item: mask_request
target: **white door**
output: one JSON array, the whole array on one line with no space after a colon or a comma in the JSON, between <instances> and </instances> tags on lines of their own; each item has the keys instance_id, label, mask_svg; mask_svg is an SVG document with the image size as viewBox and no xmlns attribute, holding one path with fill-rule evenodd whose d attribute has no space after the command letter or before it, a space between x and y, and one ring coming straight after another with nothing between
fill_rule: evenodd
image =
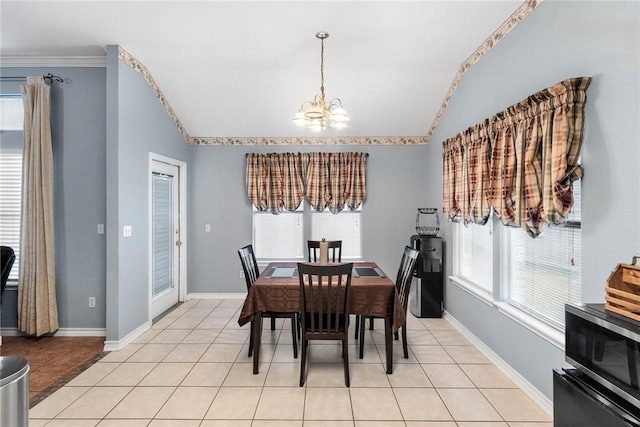
<instances>
[{"instance_id":1,"label":"white door","mask_svg":"<svg viewBox=\"0 0 640 427\"><path fill-rule=\"evenodd\" d=\"M180 258L181 233L180 222L179 168L175 165L153 160L151 174L151 273L151 306L152 318L156 317L177 303L179 298Z\"/></svg>"}]
</instances>

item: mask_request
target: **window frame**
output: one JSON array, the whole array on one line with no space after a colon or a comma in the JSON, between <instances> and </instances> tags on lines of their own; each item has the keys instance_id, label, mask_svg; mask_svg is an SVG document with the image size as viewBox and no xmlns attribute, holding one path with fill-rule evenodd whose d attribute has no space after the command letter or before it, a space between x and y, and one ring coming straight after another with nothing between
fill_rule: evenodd
<instances>
[{"instance_id":1,"label":"window frame","mask_svg":"<svg viewBox=\"0 0 640 427\"><path fill-rule=\"evenodd\" d=\"M357 214L360 233L358 237L360 245L360 253L355 256L347 256L348 261L355 261L362 260L362 241L363 235L362 231L363 209L364 201L354 212L346 208L338 214L331 213L328 208L321 212L314 211L305 198L297 210L292 212L283 212L277 215L285 215L296 214L301 215L302 227L302 256L298 256L294 258L278 257L261 257L257 255L261 252L256 244L256 226L255 222L256 214L263 215L267 214L274 215L267 212L260 212L252 205L252 242L256 256L257 261L259 265L264 265L271 262L286 261L290 261L295 262L307 260L307 240L313 240L313 215L352 215ZM346 259L343 253L342 260Z\"/></svg>"}]
</instances>

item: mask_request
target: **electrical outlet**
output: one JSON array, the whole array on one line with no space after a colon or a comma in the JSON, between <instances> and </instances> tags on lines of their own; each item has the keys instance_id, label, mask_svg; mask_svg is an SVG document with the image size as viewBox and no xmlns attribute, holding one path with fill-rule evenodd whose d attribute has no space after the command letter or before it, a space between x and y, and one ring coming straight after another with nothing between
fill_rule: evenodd
<instances>
[{"instance_id":1,"label":"electrical outlet","mask_svg":"<svg viewBox=\"0 0 640 427\"><path fill-rule=\"evenodd\" d=\"M245 278L244 273L244 272L242 269L240 272L240 278L243 279Z\"/></svg>"},{"instance_id":2,"label":"electrical outlet","mask_svg":"<svg viewBox=\"0 0 640 427\"><path fill-rule=\"evenodd\" d=\"M89 297L89 307L91 308L95 308L96 304L96 302L95 297Z\"/></svg>"},{"instance_id":3,"label":"electrical outlet","mask_svg":"<svg viewBox=\"0 0 640 427\"><path fill-rule=\"evenodd\" d=\"M211 227L210 224L205 224L205 232L209 233L211 231Z\"/></svg>"},{"instance_id":4,"label":"electrical outlet","mask_svg":"<svg viewBox=\"0 0 640 427\"><path fill-rule=\"evenodd\" d=\"M104 234L104 224L98 224L97 227L97 234L101 235Z\"/></svg>"}]
</instances>

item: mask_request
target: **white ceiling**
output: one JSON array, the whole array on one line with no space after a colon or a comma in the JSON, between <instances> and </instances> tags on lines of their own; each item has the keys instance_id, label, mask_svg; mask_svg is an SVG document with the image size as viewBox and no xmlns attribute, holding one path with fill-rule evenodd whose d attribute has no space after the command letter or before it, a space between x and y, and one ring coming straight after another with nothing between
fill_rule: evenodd
<instances>
[{"instance_id":1,"label":"white ceiling","mask_svg":"<svg viewBox=\"0 0 640 427\"><path fill-rule=\"evenodd\" d=\"M523 1L273 1L54 1L0 1L0 57L89 57L105 55L104 45L119 45L146 66L191 137L420 136L426 135L461 64L521 5ZM350 126L342 131L330 130L317 134L291 124L291 119L302 103L320 92L320 42L314 35L319 31L326 31L331 35L325 42L325 88L327 99L339 97L351 118Z\"/></svg>"}]
</instances>

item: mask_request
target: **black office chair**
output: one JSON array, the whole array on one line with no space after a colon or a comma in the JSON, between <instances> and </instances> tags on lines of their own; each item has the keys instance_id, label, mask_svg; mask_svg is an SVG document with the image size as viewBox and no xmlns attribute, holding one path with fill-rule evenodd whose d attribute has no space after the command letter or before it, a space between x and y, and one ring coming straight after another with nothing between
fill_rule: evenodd
<instances>
[{"instance_id":1,"label":"black office chair","mask_svg":"<svg viewBox=\"0 0 640 427\"><path fill-rule=\"evenodd\" d=\"M238 252L242 265L248 292L260 274L252 245L248 245L238 250ZM271 329L275 331L275 322L276 318L290 318L292 333L294 358L298 358L298 341L297 339L299 322L298 321L297 313L293 312L269 312L262 312L262 318L271 318ZM249 347L248 356L251 357L253 353L253 335L251 333ZM260 325L260 332L262 332L262 325Z\"/></svg>"},{"instance_id":2,"label":"black office chair","mask_svg":"<svg viewBox=\"0 0 640 427\"><path fill-rule=\"evenodd\" d=\"M327 241L328 245L328 255L329 261L334 262L341 262L341 252L342 242L340 239L335 241ZM308 262L318 262L320 255L320 245L321 241L312 240L308 240L307 244L308 248Z\"/></svg>"},{"instance_id":3,"label":"black office chair","mask_svg":"<svg viewBox=\"0 0 640 427\"><path fill-rule=\"evenodd\" d=\"M407 314L409 295L412 282L413 272L420 252L406 245L398 271L396 281L396 287L401 306ZM363 359L364 347L365 318L369 319L372 328L374 317L366 317L361 315L356 318L356 336L359 336L359 358ZM402 331L403 351L404 357L408 359L408 351L406 327L406 320L405 324L401 326ZM395 338L397 341L400 337L396 331Z\"/></svg>"},{"instance_id":4,"label":"black office chair","mask_svg":"<svg viewBox=\"0 0 640 427\"><path fill-rule=\"evenodd\" d=\"M2 295L4 291L13 265L16 257L14 251L11 247L5 246L0 246L0 256L1 260L0 263L2 267L0 279L1 279L0 286L0 304L2 301Z\"/></svg>"},{"instance_id":5,"label":"black office chair","mask_svg":"<svg viewBox=\"0 0 640 427\"><path fill-rule=\"evenodd\" d=\"M348 357L349 311L352 272L353 264L321 265L298 263L298 272L300 283L300 297L302 332L302 353L300 369L300 386L303 386L306 378L309 344L309 340L342 340L342 353L344 369L345 385L350 386Z\"/></svg>"}]
</instances>

